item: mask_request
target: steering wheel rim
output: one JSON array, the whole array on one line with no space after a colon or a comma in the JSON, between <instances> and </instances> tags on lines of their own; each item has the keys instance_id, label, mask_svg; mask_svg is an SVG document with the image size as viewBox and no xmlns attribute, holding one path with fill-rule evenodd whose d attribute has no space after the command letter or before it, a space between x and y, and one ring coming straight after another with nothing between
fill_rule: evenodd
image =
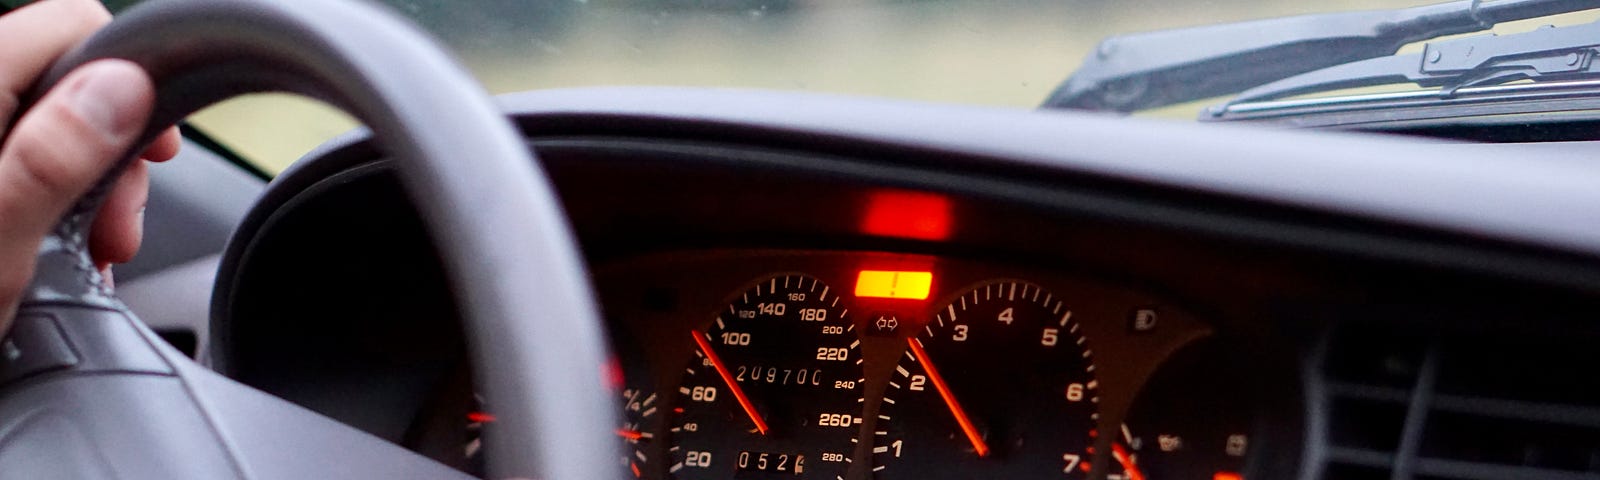
<instances>
[{"instance_id":1,"label":"steering wheel rim","mask_svg":"<svg viewBox=\"0 0 1600 480\"><path fill-rule=\"evenodd\" d=\"M111 182L163 128L214 102L247 93L288 92L315 98L343 109L370 127L374 146L395 160L397 173L437 245L460 306L479 390L498 419L486 432L490 478L616 479L608 426L616 424L603 374L607 346L579 251L547 179L520 136L471 77L421 31L376 6L353 1L167 0L138 4L56 63L39 86L42 93L73 69L98 58L121 58L141 65L157 86L156 107L142 140L63 219L39 251L34 280L24 295L21 311L39 313L65 307L84 306L128 312L103 284L87 253L87 230Z\"/></svg>"}]
</instances>

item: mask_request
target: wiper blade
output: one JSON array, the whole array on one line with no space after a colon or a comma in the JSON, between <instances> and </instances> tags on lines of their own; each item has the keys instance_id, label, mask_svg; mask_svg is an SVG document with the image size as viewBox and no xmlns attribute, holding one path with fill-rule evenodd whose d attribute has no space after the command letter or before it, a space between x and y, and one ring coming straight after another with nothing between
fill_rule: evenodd
<instances>
[{"instance_id":1,"label":"wiper blade","mask_svg":"<svg viewBox=\"0 0 1600 480\"><path fill-rule=\"evenodd\" d=\"M1567 81L1588 79L1600 76L1600 62L1594 61L1600 53L1600 22L1564 27L1547 26L1531 32L1504 36L1492 35L1464 38L1426 44L1422 53L1372 59L1326 68L1281 80L1247 90L1225 104L1209 109L1203 116L1221 117L1236 105L1341 89L1404 83L1413 83L1421 87L1438 87L1437 98L1445 99L1455 97L1462 88L1502 84L1519 80L1548 81Z\"/></svg>"},{"instance_id":2,"label":"wiper blade","mask_svg":"<svg viewBox=\"0 0 1600 480\"><path fill-rule=\"evenodd\" d=\"M1499 23L1598 8L1594 0L1465 0L1403 9L1312 15L1108 37L1047 100L1042 107L1129 112L1232 94L1262 84L1337 65L1393 55L1401 46L1442 36L1483 31Z\"/></svg>"},{"instance_id":3,"label":"wiper blade","mask_svg":"<svg viewBox=\"0 0 1600 480\"><path fill-rule=\"evenodd\" d=\"M1576 80L1569 81L1462 87L1452 97L1442 98L1437 90L1425 90L1304 99L1291 99L1233 104L1220 116L1201 114L1201 121L1261 121L1301 128L1364 128L1377 125L1400 126L1425 124L1442 121L1460 125L1469 122L1480 124L1499 122L1529 124L1535 120L1524 114L1539 114L1542 119L1600 118L1595 112L1600 112L1600 80Z\"/></svg>"}]
</instances>

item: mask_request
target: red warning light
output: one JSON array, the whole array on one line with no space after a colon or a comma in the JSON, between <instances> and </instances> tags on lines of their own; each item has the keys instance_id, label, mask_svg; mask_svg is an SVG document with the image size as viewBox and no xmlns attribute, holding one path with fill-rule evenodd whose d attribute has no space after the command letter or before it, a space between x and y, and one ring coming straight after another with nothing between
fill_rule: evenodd
<instances>
[{"instance_id":1,"label":"red warning light","mask_svg":"<svg viewBox=\"0 0 1600 480\"><path fill-rule=\"evenodd\" d=\"M923 240L948 240L952 232L953 214L950 200L945 196L927 193L902 191L879 191L869 194L861 222L861 230L865 233L878 236Z\"/></svg>"}]
</instances>

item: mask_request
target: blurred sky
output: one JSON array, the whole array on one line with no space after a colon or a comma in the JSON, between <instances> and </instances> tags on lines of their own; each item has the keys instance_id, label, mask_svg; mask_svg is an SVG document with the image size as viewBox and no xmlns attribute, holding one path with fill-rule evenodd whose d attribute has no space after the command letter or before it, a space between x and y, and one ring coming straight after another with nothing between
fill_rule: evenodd
<instances>
[{"instance_id":1,"label":"blurred sky","mask_svg":"<svg viewBox=\"0 0 1600 480\"><path fill-rule=\"evenodd\" d=\"M386 0L391 5L439 36L492 92L602 85L670 85L743 87L840 93L955 103L1032 108L1075 68L1100 39L1113 34L1318 12L1412 6L1435 2L1408 0L1339 0L1307 1L1215 0L1167 2L1144 0ZM191 121L271 172L278 171L316 145L354 126L351 120L313 102L266 94L234 100L197 114Z\"/></svg>"}]
</instances>

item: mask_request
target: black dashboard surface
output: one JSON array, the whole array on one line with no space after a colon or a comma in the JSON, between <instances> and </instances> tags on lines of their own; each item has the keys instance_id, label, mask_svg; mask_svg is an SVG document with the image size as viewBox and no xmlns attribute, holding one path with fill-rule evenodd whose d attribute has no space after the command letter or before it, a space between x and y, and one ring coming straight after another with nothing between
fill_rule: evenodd
<instances>
[{"instance_id":1,"label":"black dashboard surface","mask_svg":"<svg viewBox=\"0 0 1600 480\"><path fill-rule=\"evenodd\" d=\"M1586 315L1598 305L1600 222L1593 221L1600 171L1571 153L1527 147L1541 158L1525 162L1517 150L1384 137L1200 126L1070 114L999 111L785 94L650 89L540 92L503 99L553 176L586 255L612 330L625 392L660 391L665 409L684 407L680 387L728 385L684 370L704 358L689 332L738 347L740 331L716 323L765 282L795 281L805 302L820 282L846 304L821 306L861 343L842 358L862 360L857 411L825 410L818 425L849 415L853 442L840 478L927 478L977 465L958 456L873 472L896 430L874 428L900 358L912 358L914 328L879 337L865 333L885 314L928 329L967 294L997 285L1069 299L1094 367L1098 405L1091 423L1065 426L1084 453L1038 475L1012 470L1027 455L986 457L1005 478L1134 477L1127 465L1257 478L1388 478L1393 471L1439 478L1575 478L1600 471L1588 444L1574 440L1599 427L1600 403L1563 382L1586 378L1585 344L1600 333ZM275 182L230 246L217 287L213 344L219 368L238 379L470 470L473 421L471 391L449 292L444 291L430 243L380 154L353 137L328 147ZM1238 466L1185 460L1190 467L1158 467L1154 449L1180 451L1179 442L1121 428L1131 408L1159 412L1133 419L1136 428L1246 431L1249 448L1231 435L1188 443L1240 458ZM622 432L648 478L713 478L668 470L692 457L672 442L683 420L662 420ZM934 279L926 299L896 305L848 295L862 270L926 272ZM708 474L772 475L769 470L721 470L741 454L800 454L716 445ZM931 435L982 451L960 428ZM1139 332L1140 310L1155 313L1160 329ZM720 421L741 421L738 404L723 402ZM1499 443L1450 443L1466 431ZM758 397L750 417L780 414ZM808 453L812 473L825 471L821 453ZM1024 354L1021 349L989 348L990 358ZM1004 388L974 394L1005 404ZM828 379L851 380L830 366Z\"/></svg>"}]
</instances>

